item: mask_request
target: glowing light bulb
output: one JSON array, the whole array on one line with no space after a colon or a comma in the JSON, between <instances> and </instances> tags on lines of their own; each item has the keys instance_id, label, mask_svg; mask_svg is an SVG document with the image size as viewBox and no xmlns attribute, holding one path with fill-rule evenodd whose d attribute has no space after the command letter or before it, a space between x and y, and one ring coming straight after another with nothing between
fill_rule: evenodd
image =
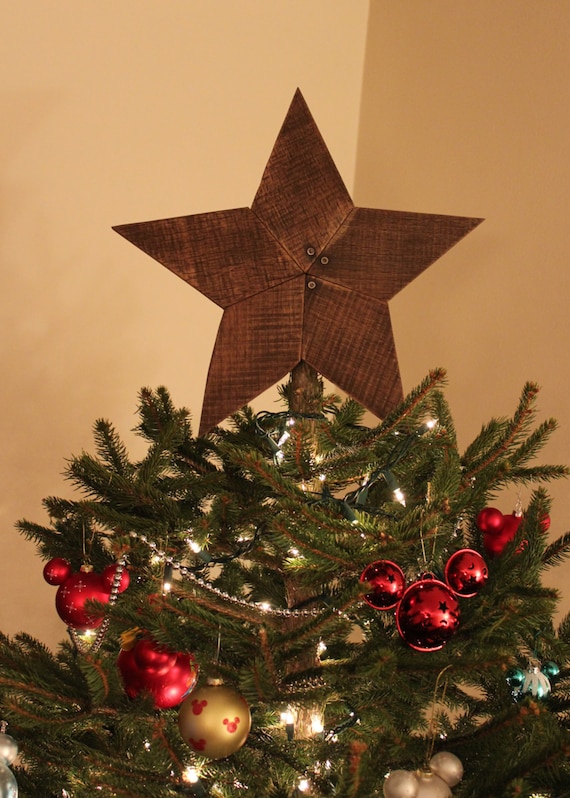
<instances>
[{"instance_id":1,"label":"glowing light bulb","mask_svg":"<svg viewBox=\"0 0 570 798\"><path fill-rule=\"evenodd\" d=\"M326 480L326 475L322 473L318 477L320 481L323 482Z\"/></svg>"},{"instance_id":2,"label":"glowing light bulb","mask_svg":"<svg viewBox=\"0 0 570 798\"><path fill-rule=\"evenodd\" d=\"M402 506L406 506L406 502L405 497L403 493L399 487L393 491L393 494L395 498Z\"/></svg>"},{"instance_id":3,"label":"glowing light bulb","mask_svg":"<svg viewBox=\"0 0 570 798\"><path fill-rule=\"evenodd\" d=\"M292 548L289 550L289 554L294 557L300 556L299 555L299 550L296 548Z\"/></svg>"},{"instance_id":4,"label":"glowing light bulb","mask_svg":"<svg viewBox=\"0 0 570 798\"><path fill-rule=\"evenodd\" d=\"M289 725L294 723L294 715L291 709L290 708L285 711L281 713L280 718L281 716L281 721L286 724Z\"/></svg>"},{"instance_id":5,"label":"glowing light bulb","mask_svg":"<svg viewBox=\"0 0 570 798\"><path fill-rule=\"evenodd\" d=\"M184 779L188 782L195 785L199 780L198 770L194 767L188 766L184 773Z\"/></svg>"},{"instance_id":6,"label":"glowing light bulb","mask_svg":"<svg viewBox=\"0 0 570 798\"><path fill-rule=\"evenodd\" d=\"M189 547L194 553L198 553L202 550L200 544L195 541L191 539L187 539L187 543Z\"/></svg>"},{"instance_id":7,"label":"glowing light bulb","mask_svg":"<svg viewBox=\"0 0 570 798\"><path fill-rule=\"evenodd\" d=\"M259 605L260 609L266 612L270 610L271 609L271 605L267 602L260 602Z\"/></svg>"},{"instance_id":8,"label":"glowing light bulb","mask_svg":"<svg viewBox=\"0 0 570 798\"><path fill-rule=\"evenodd\" d=\"M321 715L316 714L311 717L311 730L314 735L321 734L324 730L324 726L323 721Z\"/></svg>"},{"instance_id":9,"label":"glowing light bulb","mask_svg":"<svg viewBox=\"0 0 570 798\"><path fill-rule=\"evenodd\" d=\"M303 778L299 780L298 788L300 792L308 792L310 789L310 783L308 779Z\"/></svg>"},{"instance_id":10,"label":"glowing light bulb","mask_svg":"<svg viewBox=\"0 0 570 798\"><path fill-rule=\"evenodd\" d=\"M437 424L437 419L429 418L424 423L428 430L430 430L434 428Z\"/></svg>"},{"instance_id":11,"label":"glowing light bulb","mask_svg":"<svg viewBox=\"0 0 570 798\"><path fill-rule=\"evenodd\" d=\"M286 441L290 438L290 434L286 429L282 434L277 443L278 447L282 447Z\"/></svg>"},{"instance_id":12,"label":"glowing light bulb","mask_svg":"<svg viewBox=\"0 0 570 798\"><path fill-rule=\"evenodd\" d=\"M317 652L319 655L323 653L327 650L327 647L325 643L321 640L320 640L317 647Z\"/></svg>"}]
</instances>

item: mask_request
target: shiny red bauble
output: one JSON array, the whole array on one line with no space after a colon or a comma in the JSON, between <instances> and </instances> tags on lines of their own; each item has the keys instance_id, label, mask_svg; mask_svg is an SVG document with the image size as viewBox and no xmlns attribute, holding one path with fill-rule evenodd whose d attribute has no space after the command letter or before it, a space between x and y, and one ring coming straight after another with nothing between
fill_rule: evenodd
<instances>
[{"instance_id":1,"label":"shiny red bauble","mask_svg":"<svg viewBox=\"0 0 570 798\"><path fill-rule=\"evenodd\" d=\"M541 515L539 523L540 523L540 528L542 532L547 532L549 529L551 524L551 520L549 515L545 513Z\"/></svg>"},{"instance_id":2,"label":"shiny red bauble","mask_svg":"<svg viewBox=\"0 0 570 798\"><path fill-rule=\"evenodd\" d=\"M159 646L149 638L143 638L137 642L133 648L121 650L117 663L127 695L132 699L144 692L151 695L156 709L165 709L178 706L195 685L198 677L198 666L191 654L170 651L163 646Z\"/></svg>"},{"instance_id":3,"label":"shiny red bauble","mask_svg":"<svg viewBox=\"0 0 570 798\"><path fill-rule=\"evenodd\" d=\"M503 525L500 533L492 533L488 532L484 534L483 545L488 556L492 557L501 554L506 546L514 539L522 520L522 516L517 515L515 513L503 516Z\"/></svg>"},{"instance_id":4,"label":"shiny red bauble","mask_svg":"<svg viewBox=\"0 0 570 798\"><path fill-rule=\"evenodd\" d=\"M501 554L505 547L514 539L522 520L522 516L516 513L508 515L503 515L500 510L494 508L486 507L477 515L476 522L478 529L483 532L483 545L486 553L490 558Z\"/></svg>"},{"instance_id":5,"label":"shiny red bauble","mask_svg":"<svg viewBox=\"0 0 570 798\"><path fill-rule=\"evenodd\" d=\"M130 583L130 578L128 570L123 567L120 571L120 575L117 579L117 571L122 567L117 564L110 564L104 568L101 574L102 581L105 587L111 592L117 580L117 591L119 593L124 592L128 587Z\"/></svg>"},{"instance_id":6,"label":"shiny red bauble","mask_svg":"<svg viewBox=\"0 0 570 798\"><path fill-rule=\"evenodd\" d=\"M45 565L43 572L44 578L50 585L59 585L55 600L57 612L62 620L70 627L78 631L84 631L96 628L102 623L102 614L91 608L86 610L86 604L92 600L104 604L108 603L115 584L115 578L119 568L122 568L117 586L117 592L121 592L127 588L129 583L129 576L127 570L118 564L112 564L106 567L101 575L96 573L84 565L78 573L73 573L71 564L63 558L54 558Z\"/></svg>"},{"instance_id":7,"label":"shiny red bauble","mask_svg":"<svg viewBox=\"0 0 570 798\"><path fill-rule=\"evenodd\" d=\"M57 557L59 558L54 558L47 562L43 570L43 578L51 585L59 585L61 584L72 575L72 565L65 559Z\"/></svg>"},{"instance_id":8,"label":"shiny red bauble","mask_svg":"<svg viewBox=\"0 0 570 798\"><path fill-rule=\"evenodd\" d=\"M57 612L62 620L69 626L79 631L97 628L102 623L102 615L92 608L86 609L87 602L96 601L102 603L108 603L111 593L103 583L100 575L93 572L81 571L72 575L63 582L58 589L55 600Z\"/></svg>"},{"instance_id":9,"label":"shiny red bauble","mask_svg":"<svg viewBox=\"0 0 570 798\"><path fill-rule=\"evenodd\" d=\"M474 597L485 585L489 576L487 564L480 553L471 549L461 549L453 554L446 563L445 570L445 581L456 594L462 597Z\"/></svg>"},{"instance_id":10,"label":"shiny red bauble","mask_svg":"<svg viewBox=\"0 0 570 798\"><path fill-rule=\"evenodd\" d=\"M399 634L413 650L425 652L434 651L442 648L454 636L459 624L460 612L458 600L449 586L430 575L425 575L407 588L396 612L396 621Z\"/></svg>"},{"instance_id":11,"label":"shiny red bauble","mask_svg":"<svg viewBox=\"0 0 570 798\"><path fill-rule=\"evenodd\" d=\"M369 583L373 590L362 597L373 608L381 610L387 610L395 607L401 599L405 591L406 581L402 569L395 563L388 560L380 560L368 565L361 575L360 582Z\"/></svg>"},{"instance_id":12,"label":"shiny red bauble","mask_svg":"<svg viewBox=\"0 0 570 798\"><path fill-rule=\"evenodd\" d=\"M137 642L133 650L135 662L138 668L144 670L148 675L155 676L162 676L175 665L177 658L177 653L169 649L165 646L160 645L150 638L143 638Z\"/></svg>"},{"instance_id":13,"label":"shiny red bauble","mask_svg":"<svg viewBox=\"0 0 570 798\"><path fill-rule=\"evenodd\" d=\"M484 507L478 514L476 518L476 524L479 530L485 533L498 533L501 531L503 524L503 513L498 509L491 507Z\"/></svg>"}]
</instances>

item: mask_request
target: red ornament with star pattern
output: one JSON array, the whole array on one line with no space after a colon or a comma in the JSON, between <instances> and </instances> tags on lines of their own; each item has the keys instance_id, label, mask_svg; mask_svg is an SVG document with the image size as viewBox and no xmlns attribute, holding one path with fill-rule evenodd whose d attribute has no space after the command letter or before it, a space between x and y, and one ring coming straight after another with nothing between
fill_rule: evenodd
<instances>
[{"instance_id":1,"label":"red ornament with star pattern","mask_svg":"<svg viewBox=\"0 0 570 798\"><path fill-rule=\"evenodd\" d=\"M43 572L45 580L52 585L59 585L55 601L57 613L64 622L71 628L79 632L97 628L102 624L103 614L92 607L87 606L89 602L98 602L102 604L108 604L111 596L117 565L112 564L106 568L102 574L96 573L86 566L82 566L79 572L73 573L70 563L61 558L54 558L47 563ZM129 581L128 572L124 568L118 577L117 592L122 592L128 587Z\"/></svg>"}]
</instances>

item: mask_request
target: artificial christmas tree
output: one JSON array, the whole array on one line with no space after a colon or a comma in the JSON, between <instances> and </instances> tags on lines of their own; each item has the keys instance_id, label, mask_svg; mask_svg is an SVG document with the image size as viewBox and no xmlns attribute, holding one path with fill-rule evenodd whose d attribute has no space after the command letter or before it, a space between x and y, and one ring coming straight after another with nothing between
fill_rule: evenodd
<instances>
[{"instance_id":1,"label":"artificial christmas tree","mask_svg":"<svg viewBox=\"0 0 570 798\"><path fill-rule=\"evenodd\" d=\"M24 634L0 640L0 713L22 755L16 764L7 756L0 796L26 797L145 796L273 797L490 798L570 795L570 618L553 628L557 594L541 584L542 571L562 561L570 549L570 534L551 542L545 537L551 504L542 483L567 474L566 467L531 464L555 427L553 420L535 423L536 385L527 383L512 419L492 419L463 453L459 453L452 416L442 393L443 371L434 371L402 401L386 300L480 220L356 211L340 187L320 142L307 149L313 170L296 169L289 190L271 195L273 170L286 180L291 165L282 142L316 133L297 95L251 212L129 226L120 231L203 289L205 276L198 274L205 243L193 244L192 231L216 228L208 290L226 298L240 269L241 243L250 241L245 258L258 263L250 235L277 254L278 278L269 255L255 284L228 303L209 378L200 436L194 436L189 412L176 407L166 389L140 391L137 433L147 442L147 455L135 462L110 421L95 423L96 453L71 458L66 474L79 491L77 500L47 498L48 525L22 520L19 527L46 561L45 578L60 589L75 580L57 606L71 637L55 654ZM375 407L370 385L379 386L383 421L367 427L361 404L326 393L316 367L320 365L355 397ZM282 409L259 413L235 405L250 398L284 368L292 373L281 389ZM311 239L297 215L274 210L301 190L312 196L306 174L327 177L314 205L301 204ZM270 351L281 321L294 337L286 354ZM326 317L335 300L347 320L348 345L339 349L343 325ZM501 491L513 484L521 491L520 508L501 507ZM382 329L351 348L376 310ZM251 359L231 360L244 341L232 340L239 320ZM223 426L214 426L223 407L232 414ZM371 353L379 356L379 373L370 374ZM379 279L372 245L381 246ZM355 269L347 288L345 270L354 262Z\"/></svg>"}]
</instances>

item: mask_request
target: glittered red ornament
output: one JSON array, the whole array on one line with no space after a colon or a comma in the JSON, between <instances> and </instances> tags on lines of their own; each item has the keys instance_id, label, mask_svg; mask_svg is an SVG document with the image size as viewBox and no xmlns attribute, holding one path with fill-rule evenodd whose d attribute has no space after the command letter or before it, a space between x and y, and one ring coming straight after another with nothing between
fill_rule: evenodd
<instances>
[{"instance_id":1,"label":"glittered red ornament","mask_svg":"<svg viewBox=\"0 0 570 798\"><path fill-rule=\"evenodd\" d=\"M485 561L480 553L471 549L461 549L453 554L446 563L445 570L445 579L450 588L458 595L462 597L472 597L478 594L488 580L488 569Z\"/></svg>"},{"instance_id":2,"label":"glittered red ornament","mask_svg":"<svg viewBox=\"0 0 570 798\"><path fill-rule=\"evenodd\" d=\"M165 646L160 645L150 638L143 638L137 642L133 650L135 662L138 668L144 670L147 674L159 676L163 675L174 666L177 658L177 653L169 649Z\"/></svg>"},{"instance_id":3,"label":"glittered red ornament","mask_svg":"<svg viewBox=\"0 0 570 798\"><path fill-rule=\"evenodd\" d=\"M66 559L57 557L52 559L45 564L43 571L44 580L51 585L60 585L68 579L72 574L72 566Z\"/></svg>"},{"instance_id":4,"label":"glittered red ornament","mask_svg":"<svg viewBox=\"0 0 570 798\"><path fill-rule=\"evenodd\" d=\"M492 533L494 532L498 533L501 531L503 524L503 513L498 509L490 507L484 507L478 514L476 520L476 524L480 531Z\"/></svg>"},{"instance_id":5,"label":"glittered red ornament","mask_svg":"<svg viewBox=\"0 0 570 798\"><path fill-rule=\"evenodd\" d=\"M396 606L404 594L406 582L402 569L395 563L388 560L380 560L368 565L361 575L360 581L369 583L373 588L371 592L364 595L364 599L371 607L381 610L388 610Z\"/></svg>"},{"instance_id":6,"label":"glittered red ornament","mask_svg":"<svg viewBox=\"0 0 570 798\"><path fill-rule=\"evenodd\" d=\"M503 515L502 526L498 529L488 530L484 532L483 545L488 556L493 557L501 554L505 547L514 539L522 520L522 516L514 513L508 515Z\"/></svg>"},{"instance_id":7,"label":"glittered red ornament","mask_svg":"<svg viewBox=\"0 0 570 798\"><path fill-rule=\"evenodd\" d=\"M396 621L399 634L409 646L415 650L426 652L441 649L455 633L459 624L460 611L458 601L449 586L430 575L425 575L408 587L396 611Z\"/></svg>"},{"instance_id":8,"label":"glittered red ornament","mask_svg":"<svg viewBox=\"0 0 570 798\"><path fill-rule=\"evenodd\" d=\"M162 668L154 658L150 666L143 664L150 651L150 647L144 646L139 650L137 659L137 644L132 648L120 650L117 663L126 692L131 699L142 693L147 693L151 695L156 709L165 709L174 707L180 704L196 684L198 673L198 666L191 654L170 651L168 656L161 660ZM154 644L164 654L167 650ZM166 667L167 660L170 664Z\"/></svg>"},{"instance_id":9,"label":"glittered red ornament","mask_svg":"<svg viewBox=\"0 0 570 798\"><path fill-rule=\"evenodd\" d=\"M540 516L539 525L540 523L540 528L542 532L546 532L550 529L551 521L550 516L545 513Z\"/></svg>"},{"instance_id":10,"label":"glittered red ornament","mask_svg":"<svg viewBox=\"0 0 570 798\"><path fill-rule=\"evenodd\" d=\"M86 571L79 571L65 580L58 589L55 601L57 611L60 617L68 626L80 631L97 628L102 623L102 615L92 608L88 610L85 606L87 602L94 601L102 603L108 603L110 596L110 592L102 582L100 574Z\"/></svg>"}]
</instances>

